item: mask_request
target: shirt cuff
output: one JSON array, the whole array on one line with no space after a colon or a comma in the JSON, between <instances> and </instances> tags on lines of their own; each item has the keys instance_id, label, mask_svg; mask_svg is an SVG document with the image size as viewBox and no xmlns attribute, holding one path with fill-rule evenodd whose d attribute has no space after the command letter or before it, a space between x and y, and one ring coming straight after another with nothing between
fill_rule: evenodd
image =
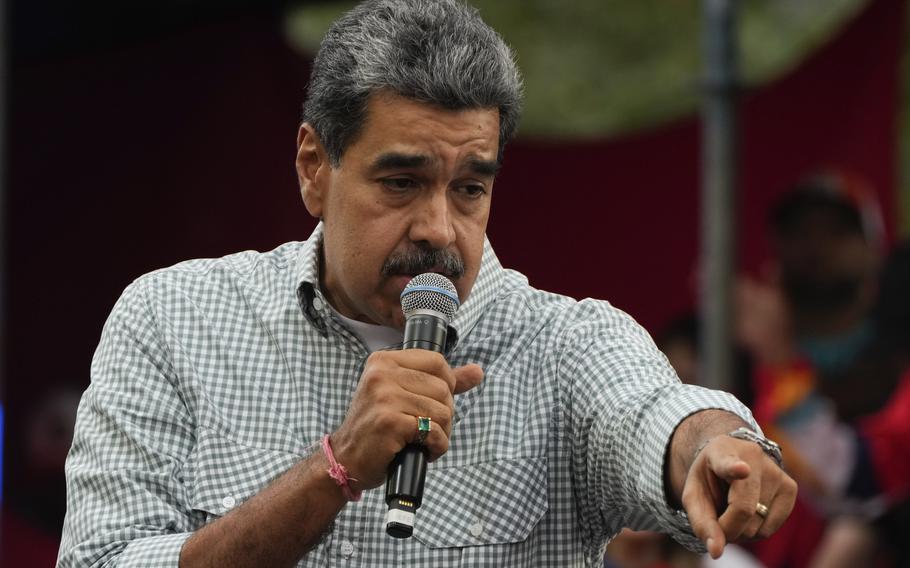
<instances>
[{"instance_id":1,"label":"shirt cuff","mask_svg":"<svg viewBox=\"0 0 910 568\"><path fill-rule=\"evenodd\" d=\"M193 533L192 532L179 533L147 537L132 540L119 556L117 560L119 565L128 566L157 566L164 567L168 566L177 567L179 563L180 554L184 544Z\"/></svg>"},{"instance_id":2,"label":"shirt cuff","mask_svg":"<svg viewBox=\"0 0 910 568\"><path fill-rule=\"evenodd\" d=\"M757 431L761 432L750 411L734 397L726 392L711 390L691 385L680 385L656 404L642 425L642 439L649 450L642 452L637 485L641 493L640 498L646 512L655 519L662 529L688 549L702 553L706 551L704 544L695 537L686 514L673 508L667 503L664 485L664 463L667 447L675 430L685 418L703 410L715 409L727 411L739 417Z\"/></svg>"}]
</instances>

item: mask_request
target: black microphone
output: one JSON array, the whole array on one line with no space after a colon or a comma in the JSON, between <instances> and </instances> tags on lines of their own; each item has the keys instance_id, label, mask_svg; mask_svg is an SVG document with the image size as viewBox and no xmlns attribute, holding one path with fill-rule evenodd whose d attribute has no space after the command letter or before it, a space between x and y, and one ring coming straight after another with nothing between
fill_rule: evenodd
<instances>
[{"instance_id":1,"label":"black microphone","mask_svg":"<svg viewBox=\"0 0 910 568\"><path fill-rule=\"evenodd\" d=\"M444 354L448 327L460 303L454 285L444 276L434 273L425 273L413 277L401 293L401 302L405 320L403 349L424 349ZM386 521L386 532L394 538L407 538L412 535L416 511L421 505L427 465L426 451L423 447L415 443L407 446L398 453L389 467L386 486L386 502L388 506Z\"/></svg>"}]
</instances>

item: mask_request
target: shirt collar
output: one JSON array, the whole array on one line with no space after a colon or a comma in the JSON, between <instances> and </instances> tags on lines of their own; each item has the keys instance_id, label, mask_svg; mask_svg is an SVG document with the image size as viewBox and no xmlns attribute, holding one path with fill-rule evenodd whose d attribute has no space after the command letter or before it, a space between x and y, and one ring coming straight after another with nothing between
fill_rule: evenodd
<instances>
[{"instance_id":1,"label":"shirt collar","mask_svg":"<svg viewBox=\"0 0 910 568\"><path fill-rule=\"evenodd\" d=\"M319 262L323 236L323 224L320 220L308 239L302 243L297 253L296 266L296 287L298 302L301 309L307 320L325 336L326 334L325 315L322 310L325 301L319 287Z\"/></svg>"},{"instance_id":2,"label":"shirt collar","mask_svg":"<svg viewBox=\"0 0 910 568\"><path fill-rule=\"evenodd\" d=\"M488 239L485 236L480 270L467 300L463 301L450 327L447 343L447 351L454 347L457 341L466 337L478 322L480 318L499 293L504 277L504 271ZM323 223L320 222L306 241L302 243L298 251L296 264L297 292L298 301L305 316L324 336L326 332L325 320L326 314L323 310L326 301L319 287L319 261L324 233Z\"/></svg>"}]
</instances>

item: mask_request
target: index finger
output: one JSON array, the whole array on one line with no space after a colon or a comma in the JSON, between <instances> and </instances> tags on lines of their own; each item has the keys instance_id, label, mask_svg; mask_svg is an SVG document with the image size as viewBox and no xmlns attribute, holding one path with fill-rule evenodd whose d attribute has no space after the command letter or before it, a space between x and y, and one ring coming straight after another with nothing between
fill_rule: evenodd
<instances>
[{"instance_id":1,"label":"index finger","mask_svg":"<svg viewBox=\"0 0 910 568\"><path fill-rule=\"evenodd\" d=\"M698 539L704 542L712 558L718 558L721 554L726 543L724 532L718 522L714 500L707 486L695 480L701 478L697 476L690 476L685 485L681 500L691 526L694 533Z\"/></svg>"},{"instance_id":2,"label":"index finger","mask_svg":"<svg viewBox=\"0 0 910 568\"><path fill-rule=\"evenodd\" d=\"M396 364L402 367L436 376L446 382L450 392L454 391L456 384L456 379L455 374L442 354L432 351L421 349L408 349L399 351L392 351L382 352L392 357Z\"/></svg>"}]
</instances>

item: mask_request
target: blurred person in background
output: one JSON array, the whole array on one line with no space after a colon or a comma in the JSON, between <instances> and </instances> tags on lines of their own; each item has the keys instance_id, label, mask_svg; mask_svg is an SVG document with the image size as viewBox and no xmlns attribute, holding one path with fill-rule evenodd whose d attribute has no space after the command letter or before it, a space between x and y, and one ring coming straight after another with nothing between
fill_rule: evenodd
<instances>
[{"instance_id":1,"label":"blurred person in background","mask_svg":"<svg viewBox=\"0 0 910 568\"><path fill-rule=\"evenodd\" d=\"M790 350L795 350L810 363L823 379L842 377L861 350L870 344L874 335L870 319L870 310L875 299L878 271L883 250L883 227L880 209L872 194L857 177L835 172L812 175L799 183L775 203L770 216L770 236L773 258L763 282L743 277L747 294L740 306L741 338L760 364L772 364L794 358ZM785 310L786 321L765 321L761 319L766 308L764 304L752 302L750 286L761 286L777 295ZM786 341L768 342L761 334L768 327L783 334Z\"/></svg>"},{"instance_id":2,"label":"blurred person in background","mask_svg":"<svg viewBox=\"0 0 910 568\"><path fill-rule=\"evenodd\" d=\"M857 179L841 174L829 174L804 180L778 202L770 218L776 263L765 282L742 277L737 289L737 336L755 360L751 383L754 399L753 411L761 424L779 438L788 456L787 468L801 483L801 494L791 520L775 538L752 547L767 565L851 566L879 556L874 523L887 508L873 462L884 457L883 449L876 450L863 430L864 416L877 414L892 396L901 374L900 341L891 337L901 325L887 320L897 313L891 305L901 295L885 292L894 286L891 265L902 261L900 255L893 257L884 278L877 308L878 272L883 246L881 215L871 195ZM900 427L900 421L890 421L891 427Z\"/></svg>"},{"instance_id":3,"label":"blurred person in background","mask_svg":"<svg viewBox=\"0 0 910 568\"><path fill-rule=\"evenodd\" d=\"M11 489L6 496L2 517L4 539L0 556L0 566L52 566L55 560L65 511L65 460L72 441L77 409L81 394L79 390L71 386L60 385L49 388L47 392L39 395L24 415L28 417L22 427L9 432L18 434L12 440L16 456L22 456L23 464L20 474L9 480Z\"/></svg>"}]
</instances>

